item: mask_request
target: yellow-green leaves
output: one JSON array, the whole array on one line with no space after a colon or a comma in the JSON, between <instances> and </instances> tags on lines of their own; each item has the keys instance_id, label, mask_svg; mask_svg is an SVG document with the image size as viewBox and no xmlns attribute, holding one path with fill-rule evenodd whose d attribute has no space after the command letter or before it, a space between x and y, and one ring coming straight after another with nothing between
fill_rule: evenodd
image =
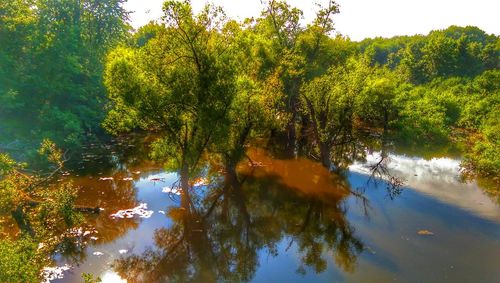
<instances>
[{"instance_id":1,"label":"yellow-green leaves","mask_svg":"<svg viewBox=\"0 0 500 283\"><path fill-rule=\"evenodd\" d=\"M58 166L58 167L62 167L64 162L63 158L63 154L61 150L57 148L55 144L50 140L45 138L42 142L39 150L39 154L46 156L48 161Z\"/></svg>"},{"instance_id":2,"label":"yellow-green leaves","mask_svg":"<svg viewBox=\"0 0 500 283\"><path fill-rule=\"evenodd\" d=\"M2 177L10 173L16 165L17 163L13 160L6 154L2 153L0 153L0 177Z\"/></svg>"}]
</instances>

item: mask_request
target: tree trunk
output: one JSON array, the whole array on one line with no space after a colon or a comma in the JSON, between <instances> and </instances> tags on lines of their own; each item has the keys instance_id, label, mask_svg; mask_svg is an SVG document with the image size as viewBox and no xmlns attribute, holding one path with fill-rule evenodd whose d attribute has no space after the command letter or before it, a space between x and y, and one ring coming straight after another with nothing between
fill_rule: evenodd
<instances>
[{"instance_id":1,"label":"tree trunk","mask_svg":"<svg viewBox=\"0 0 500 283\"><path fill-rule=\"evenodd\" d=\"M292 117L288 123L286 129L287 144L286 144L288 153L289 152L293 152L295 148L296 136L295 124L294 119L295 121L295 115L292 115Z\"/></svg>"},{"instance_id":2,"label":"tree trunk","mask_svg":"<svg viewBox=\"0 0 500 283\"><path fill-rule=\"evenodd\" d=\"M383 128L383 132L384 136L386 135L388 128L388 113L387 109L384 109L384 115Z\"/></svg>"},{"instance_id":3,"label":"tree trunk","mask_svg":"<svg viewBox=\"0 0 500 283\"><path fill-rule=\"evenodd\" d=\"M327 144L323 142L319 142L320 157L322 165L330 170L331 165L330 152L330 148Z\"/></svg>"}]
</instances>

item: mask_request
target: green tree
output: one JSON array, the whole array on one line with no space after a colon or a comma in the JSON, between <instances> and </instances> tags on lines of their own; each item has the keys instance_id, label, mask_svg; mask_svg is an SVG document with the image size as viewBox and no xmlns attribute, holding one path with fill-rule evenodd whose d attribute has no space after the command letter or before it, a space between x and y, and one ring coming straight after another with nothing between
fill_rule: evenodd
<instances>
[{"instance_id":1,"label":"green tree","mask_svg":"<svg viewBox=\"0 0 500 283\"><path fill-rule=\"evenodd\" d=\"M301 97L305 103L304 111L309 117L313 135L313 141L317 148L321 162L325 166L330 168L332 157L332 150L334 149L342 155L350 153L344 148L353 142L354 134L354 122L356 115L356 102L357 98L361 93L367 77L370 72L369 67L361 61L352 60L345 66L332 67L327 74L317 78L305 85ZM337 158L337 165L345 165L340 162Z\"/></svg>"},{"instance_id":2,"label":"green tree","mask_svg":"<svg viewBox=\"0 0 500 283\"><path fill-rule=\"evenodd\" d=\"M393 121L397 119L398 112L398 107L394 101L399 90L404 83L396 72L390 70L386 67L381 68L373 68L366 80L363 89L356 100L357 115L363 122L372 127L382 127L385 135L386 135Z\"/></svg>"},{"instance_id":3,"label":"green tree","mask_svg":"<svg viewBox=\"0 0 500 283\"><path fill-rule=\"evenodd\" d=\"M99 122L103 119L102 112L106 100L102 83L103 59L108 50L126 37L128 14L123 10L123 0L87 0L83 1L63 0L25 1L1 1L0 12L5 23L1 23L0 72L9 73L0 89L0 110L2 114L0 125L4 130L5 139L19 139L29 148L33 149L44 138L50 138L65 148L74 147L84 140L85 134L99 132Z\"/></svg>"},{"instance_id":4,"label":"green tree","mask_svg":"<svg viewBox=\"0 0 500 283\"><path fill-rule=\"evenodd\" d=\"M164 3L164 29L160 31L141 48L121 48L114 51L108 58L105 81L112 104L112 109L104 125L110 131L129 129L135 126L159 131L163 136L154 143L153 157L168 161L168 168L180 171L182 186L185 189L189 188L188 179L196 170L200 158L209 146L226 138L228 131L228 112L236 92L234 63L228 51L233 43L233 34L225 28L226 19L222 10L208 4L199 15L194 15L189 2L168 1ZM123 122L118 116L128 111L127 119Z\"/></svg>"}]
</instances>

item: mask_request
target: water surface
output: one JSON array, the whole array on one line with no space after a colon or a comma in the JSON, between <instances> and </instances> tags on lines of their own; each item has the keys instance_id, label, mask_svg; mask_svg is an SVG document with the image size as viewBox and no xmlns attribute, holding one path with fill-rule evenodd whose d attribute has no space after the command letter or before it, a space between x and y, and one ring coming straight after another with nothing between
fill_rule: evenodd
<instances>
[{"instance_id":1,"label":"water surface","mask_svg":"<svg viewBox=\"0 0 500 283\"><path fill-rule=\"evenodd\" d=\"M349 172L342 174L331 173L315 161L300 157L284 159L263 148L248 148L248 154L254 163L242 160L234 170L212 167L201 173L207 179L193 180L189 203L182 202L184 194L168 192L178 180L176 172L166 172L158 165L148 160L131 145L130 150L103 160L92 155L81 163L81 168L63 181L71 180L82 189L77 204L104 208L98 216L88 216L88 223L98 231L86 240L90 243L78 257L58 256L57 265L69 264L73 267L58 282L81 282L81 272L89 272L107 282L218 281L287 282L500 282L500 206L496 200L488 196L474 183L460 183L458 160L449 158L422 158L390 154L388 166L391 173L406 181L401 194L393 198L386 190L383 181L372 182L368 165L378 160L380 154L376 152L367 155L367 161L351 164ZM151 217L113 218L109 216L120 210L134 208L144 203L152 213ZM352 189L363 194L351 195Z\"/></svg>"}]
</instances>

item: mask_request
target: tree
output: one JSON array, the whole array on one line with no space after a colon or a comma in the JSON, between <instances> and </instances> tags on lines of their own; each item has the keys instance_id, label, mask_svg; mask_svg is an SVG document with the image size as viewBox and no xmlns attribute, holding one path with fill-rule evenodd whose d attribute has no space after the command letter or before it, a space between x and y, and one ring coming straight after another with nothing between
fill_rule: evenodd
<instances>
[{"instance_id":1,"label":"tree","mask_svg":"<svg viewBox=\"0 0 500 283\"><path fill-rule=\"evenodd\" d=\"M11 66L13 71L8 75L0 88L0 109L2 116L0 127L5 128L5 137L11 140L18 139L29 149L36 148L36 144L44 138L50 138L65 148L74 148L84 140L87 134L99 132L99 124L101 120L105 98L102 82L103 60L108 50L126 37L128 13L123 10L123 0L89 0L81 1L65 0L61 1L49 0L31 1L26 0L3 4L10 1L2 1L0 12L6 28L2 28L2 43L0 49L0 60L5 73ZM3 40L15 39L8 43Z\"/></svg>"},{"instance_id":2,"label":"tree","mask_svg":"<svg viewBox=\"0 0 500 283\"><path fill-rule=\"evenodd\" d=\"M297 40L303 29L299 22L302 17L302 11L296 8L293 8L284 1L278 0L272 0L267 2L267 7L263 10L261 18L258 19L255 28L255 32L261 33L271 39L271 44L272 60L269 65L265 65L269 70L271 80L270 82L278 86L276 95L282 96L283 102L279 104L282 108L281 111L287 115L283 117L283 123L288 141L288 146L292 147L295 142L296 137L295 128L295 121L297 118L299 106L298 103L299 93L304 73L303 68L305 64L304 58L297 51ZM278 80L275 84L273 80Z\"/></svg>"},{"instance_id":3,"label":"tree","mask_svg":"<svg viewBox=\"0 0 500 283\"><path fill-rule=\"evenodd\" d=\"M353 134L354 122L356 115L356 101L363 89L366 79L370 72L368 67L363 62L352 60L345 66L332 67L327 74L317 78L305 85L301 97L305 103L304 112L309 116L310 124L313 135L313 142L319 153L320 160L325 167L330 168L332 157L332 148L341 153L341 155L348 154L349 151L342 150L348 145L353 142ZM339 158L336 165L342 165L340 162L343 158Z\"/></svg>"},{"instance_id":4,"label":"tree","mask_svg":"<svg viewBox=\"0 0 500 283\"><path fill-rule=\"evenodd\" d=\"M397 73L393 72L386 67L384 68L372 68L369 75L366 79L363 89L356 99L357 114L360 119L369 126L376 127L382 126L383 130L383 134L387 137L387 132L392 122L397 119L398 111L398 107L394 102L399 89L404 82L398 77Z\"/></svg>"},{"instance_id":5,"label":"tree","mask_svg":"<svg viewBox=\"0 0 500 283\"><path fill-rule=\"evenodd\" d=\"M153 156L168 162L168 168L180 171L182 187L186 191L189 187L188 179L196 170L199 160L206 149L212 144L225 139L228 131L228 113L236 91L234 68L234 62L228 51L233 43L233 36L230 30L225 30L226 19L222 9L207 4L200 14L194 16L189 2L167 1L164 5L164 14L163 19L165 26L141 48L118 48L108 58L105 81L108 91L112 109L105 123L106 128L112 132L138 126L159 131L163 136L154 143ZM128 111L132 118L125 120L133 123L123 123L115 116Z\"/></svg>"}]
</instances>

